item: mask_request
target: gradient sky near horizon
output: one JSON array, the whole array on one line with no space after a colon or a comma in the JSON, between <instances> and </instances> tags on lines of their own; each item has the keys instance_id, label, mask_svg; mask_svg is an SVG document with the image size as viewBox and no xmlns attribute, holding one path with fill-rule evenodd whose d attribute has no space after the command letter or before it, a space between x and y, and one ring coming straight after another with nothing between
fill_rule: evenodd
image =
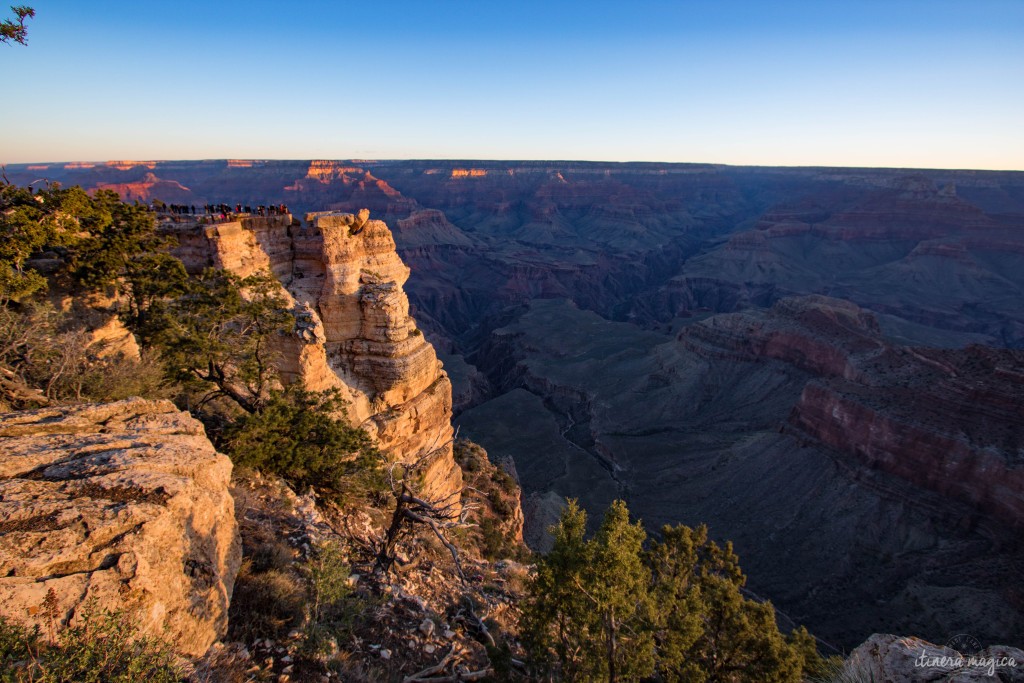
<instances>
[{"instance_id":1,"label":"gradient sky near horizon","mask_svg":"<svg viewBox=\"0 0 1024 683\"><path fill-rule=\"evenodd\" d=\"M290 158L363 158L562 159L708 162L734 164L1024 169L1024 0L749 0L603 1L325 0L288 2L257 0L147 1L19 0L36 8L27 47L0 44L0 64L7 83L0 112L0 163L119 159Z\"/></svg>"}]
</instances>

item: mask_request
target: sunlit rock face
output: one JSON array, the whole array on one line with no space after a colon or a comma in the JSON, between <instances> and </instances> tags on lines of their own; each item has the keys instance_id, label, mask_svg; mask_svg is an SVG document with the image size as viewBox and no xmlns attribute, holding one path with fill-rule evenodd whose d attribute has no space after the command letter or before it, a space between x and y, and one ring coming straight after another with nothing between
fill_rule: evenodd
<instances>
[{"instance_id":1,"label":"sunlit rock face","mask_svg":"<svg viewBox=\"0 0 1024 683\"><path fill-rule=\"evenodd\" d=\"M91 404L0 414L0 616L41 626L43 634L51 633L43 603L48 598L56 620L80 624L84 610L133 610L145 635L167 639L178 652L198 657L226 633L228 607L242 555L229 482L233 466L227 457L214 451L200 423L168 402L132 399L106 404Z\"/></svg>"},{"instance_id":2,"label":"sunlit rock face","mask_svg":"<svg viewBox=\"0 0 1024 683\"><path fill-rule=\"evenodd\" d=\"M148 202L156 198L169 203L187 203L192 195L190 189L175 181L162 179L151 173L146 173L140 180L132 182L99 183L95 189L100 189L114 191L125 201L135 201ZM136 162L116 162L118 163L133 164L127 168L133 168Z\"/></svg>"},{"instance_id":3,"label":"sunlit rock face","mask_svg":"<svg viewBox=\"0 0 1024 683\"><path fill-rule=\"evenodd\" d=\"M348 416L365 427L396 460L411 461L433 451L426 470L426 494L436 497L445 497L461 488L461 473L452 457L451 384L432 347L409 314L409 304L403 286L411 274L398 255L390 231L384 222L370 219L368 210L355 215L329 212L310 214L302 224L288 216L243 218L235 222L187 227L178 231L178 255L192 271L211 265L245 276L268 270L280 281L297 317L296 334L279 340L279 366L285 383L300 381L311 390L338 388L348 403Z\"/></svg>"}]
</instances>

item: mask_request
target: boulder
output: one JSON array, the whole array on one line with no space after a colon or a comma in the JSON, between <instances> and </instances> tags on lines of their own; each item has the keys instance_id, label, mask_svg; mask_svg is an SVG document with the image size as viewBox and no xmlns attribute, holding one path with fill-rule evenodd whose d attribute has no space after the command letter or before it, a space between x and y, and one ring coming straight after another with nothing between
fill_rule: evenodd
<instances>
[{"instance_id":1,"label":"boulder","mask_svg":"<svg viewBox=\"0 0 1024 683\"><path fill-rule=\"evenodd\" d=\"M914 637L904 637L888 634L874 634L852 652L844 664L844 680L862 680L883 683L910 681L922 683L968 683L988 681L999 681L1024 682L1024 651L1003 646L994 646L975 652L959 652L951 647L936 645Z\"/></svg>"},{"instance_id":2,"label":"boulder","mask_svg":"<svg viewBox=\"0 0 1024 683\"><path fill-rule=\"evenodd\" d=\"M52 621L75 624L87 606L95 610L129 610L138 616L142 633L166 638L179 653L199 657L226 631L228 606L242 553L229 485L232 464L213 449L201 424L166 401L149 401L136 398L110 403L59 407L0 414L0 615L50 631ZM48 595L57 605L48 609L42 606Z\"/></svg>"}]
</instances>

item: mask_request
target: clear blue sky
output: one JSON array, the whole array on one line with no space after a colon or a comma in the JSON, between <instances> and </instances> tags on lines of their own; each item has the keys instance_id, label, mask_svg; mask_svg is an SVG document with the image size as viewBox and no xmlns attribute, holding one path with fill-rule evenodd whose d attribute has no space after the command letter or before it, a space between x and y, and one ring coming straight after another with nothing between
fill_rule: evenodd
<instances>
[{"instance_id":1,"label":"clear blue sky","mask_svg":"<svg viewBox=\"0 0 1024 683\"><path fill-rule=\"evenodd\" d=\"M0 162L131 159L270 158L454 158L642 160L779 165L837 165L1024 169L1024 0L748 0L604 1L390 0L268 2L261 0L144 1L18 0L36 7L27 47L0 45L0 66L6 83L0 114Z\"/></svg>"}]
</instances>

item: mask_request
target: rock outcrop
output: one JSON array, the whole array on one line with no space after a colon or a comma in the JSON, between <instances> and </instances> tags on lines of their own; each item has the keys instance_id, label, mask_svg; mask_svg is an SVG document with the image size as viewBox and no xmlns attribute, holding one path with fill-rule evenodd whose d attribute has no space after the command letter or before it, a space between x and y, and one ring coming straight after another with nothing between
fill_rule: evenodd
<instances>
[{"instance_id":1,"label":"rock outcrop","mask_svg":"<svg viewBox=\"0 0 1024 683\"><path fill-rule=\"evenodd\" d=\"M279 342L279 366L285 383L301 381L310 390L337 388L348 403L349 417L363 426L394 459L409 462L433 451L425 471L426 495L444 498L461 489L461 473L452 456L452 395L450 382L435 353L409 314L409 303L403 288L410 272L398 256L390 230L382 221L370 220L367 209L355 215L330 212L310 214L301 226L289 216L243 218L235 222L178 228L178 255L192 271L214 265L244 277L262 271L272 272L293 305L297 323L295 335Z\"/></svg>"},{"instance_id":2,"label":"rock outcrop","mask_svg":"<svg viewBox=\"0 0 1024 683\"><path fill-rule=\"evenodd\" d=\"M850 456L869 469L885 471L950 500L965 503L978 512L953 520L963 527L988 526L994 520L1013 530L1024 528L1024 412L1019 399L1024 389L1024 352L973 345L957 350L906 347L884 340L875 316L852 303L820 296L781 299L771 309L716 316L687 328L677 336L684 347L705 357L739 361L780 360L815 377L805 385L788 421L788 428Z\"/></svg>"},{"instance_id":3,"label":"rock outcrop","mask_svg":"<svg viewBox=\"0 0 1024 683\"><path fill-rule=\"evenodd\" d=\"M162 179L151 173L146 173L142 179L136 182L108 183L100 183L96 189L101 189L114 191L125 201L137 201L146 202L158 197L167 202L188 202L191 197L191 190L175 181Z\"/></svg>"},{"instance_id":4,"label":"rock outcrop","mask_svg":"<svg viewBox=\"0 0 1024 683\"><path fill-rule=\"evenodd\" d=\"M1024 681L1024 651L1004 646L992 646L976 652L960 652L948 646L939 646L914 637L903 637L887 634L874 634L851 653L844 665L841 680L875 681L881 683L911 681L922 683L979 683L997 680L1011 683Z\"/></svg>"},{"instance_id":5,"label":"rock outcrop","mask_svg":"<svg viewBox=\"0 0 1024 683\"><path fill-rule=\"evenodd\" d=\"M166 401L130 399L113 403L67 406L0 415L0 615L42 627L44 635L53 613L43 607L44 600L55 601L56 621L75 622L86 608L137 611L143 634L167 638L181 654L200 656L226 631L228 606L242 553L229 485L232 463L211 446L201 424Z\"/></svg>"}]
</instances>

